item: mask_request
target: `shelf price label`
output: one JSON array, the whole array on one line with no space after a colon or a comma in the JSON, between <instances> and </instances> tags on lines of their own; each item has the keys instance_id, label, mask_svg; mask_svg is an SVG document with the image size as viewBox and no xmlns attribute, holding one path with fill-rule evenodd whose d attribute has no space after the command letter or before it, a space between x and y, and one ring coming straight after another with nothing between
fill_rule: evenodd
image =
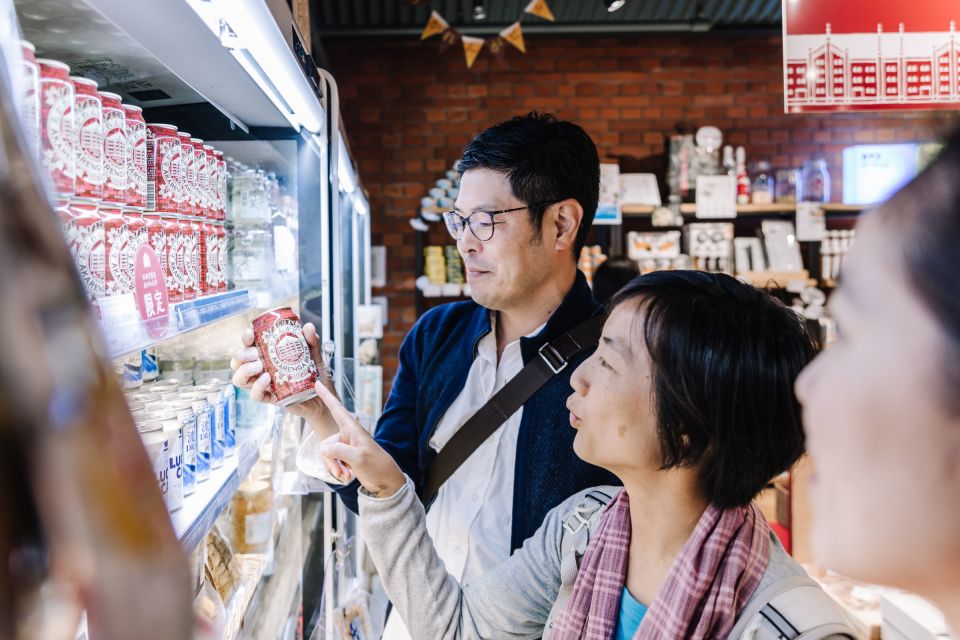
<instances>
[{"instance_id":1,"label":"shelf price label","mask_svg":"<svg viewBox=\"0 0 960 640\"><path fill-rule=\"evenodd\" d=\"M151 338L158 339L165 337L169 330L169 303L167 293L166 278L160 262L152 247L145 243L139 247L135 260L135 291L137 308L146 329Z\"/></svg>"}]
</instances>

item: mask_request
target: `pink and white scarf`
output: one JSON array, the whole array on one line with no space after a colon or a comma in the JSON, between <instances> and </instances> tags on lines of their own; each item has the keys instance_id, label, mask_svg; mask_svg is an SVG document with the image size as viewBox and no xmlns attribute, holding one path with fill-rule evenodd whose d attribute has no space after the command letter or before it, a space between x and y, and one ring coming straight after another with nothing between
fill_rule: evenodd
<instances>
[{"instance_id":1,"label":"pink and white scarf","mask_svg":"<svg viewBox=\"0 0 960 640\"><path fill-rule=\"evenodd\" d=\"M763 515L754 504L744 507L724 510L712 505L708 506L672 566L666 581L648 609L633 640L651 640L667 638L698 640L725 638L734 626L738 615L758 586L770 559L770 530ZM617 627L620 601L625 584L631 533L629 498L624 490L606 509L585 553L570 599L558 620L551 640L610 640Z\"/></svg>"}]
</instances>

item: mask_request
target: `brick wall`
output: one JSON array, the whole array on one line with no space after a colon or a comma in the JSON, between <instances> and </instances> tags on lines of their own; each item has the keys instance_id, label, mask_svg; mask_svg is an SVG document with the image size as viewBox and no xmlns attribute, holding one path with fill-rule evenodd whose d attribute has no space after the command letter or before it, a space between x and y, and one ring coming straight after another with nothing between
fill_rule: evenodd
<instances>
[{"instance_id":1,"label":"brick wall","mask_svg":"<svg viewBox=\"0 0 960 640\"><path fill-rule=\"evenodd\" d=\"M374 292L389 298L389 320L382 347L385 381L393 380L400 343L415 319L413 232L407 221L419 208L419 200L452 163L475 132L515 114L532 110L550 111L581 124L593 138L603 159L619 161L625 171L662 171L664 138L679 122L720 127L728 143L747 146L748 159L769 159L775 167L799 166L805 158L826 156L839 198L841 150L848 144L929 140L955 120L951 112L925 112L789 115L783 113L780 37L724 34L666 35L639 34L627 36L528 36L527 55L508 50L505 66L500 68L485 49L472 70L466 69L460 48L437 54L437 39L420 43L416 36L380 40L329 40L324 43L339 85L344 122L363 184L371 195L373 243L387 246L388 287ZM431 230L431 242L446 243L442 229Z\"/></svg>"}]
</instances>

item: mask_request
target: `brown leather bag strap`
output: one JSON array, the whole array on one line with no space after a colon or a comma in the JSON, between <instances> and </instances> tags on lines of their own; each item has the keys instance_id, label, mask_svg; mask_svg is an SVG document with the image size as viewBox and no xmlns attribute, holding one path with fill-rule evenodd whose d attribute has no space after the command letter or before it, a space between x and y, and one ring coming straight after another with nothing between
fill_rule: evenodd
<instances>
[{"instance_id":1,"label":"brown leather bag strap","mask_svg":"<svg viewBox=\"0 0 960 640\"><path fill-rule=\"evenodd\" d=\"M570 331L541 347L538 356L534 358L464 424L436 456L428 470L419 494L424 505L429 508L443 484L473 453L490 436L552 377L564 370L575 357L585 350L595 348L599 341L605 317L597 316L585 321Z\"/></svg>"}]
</instances>

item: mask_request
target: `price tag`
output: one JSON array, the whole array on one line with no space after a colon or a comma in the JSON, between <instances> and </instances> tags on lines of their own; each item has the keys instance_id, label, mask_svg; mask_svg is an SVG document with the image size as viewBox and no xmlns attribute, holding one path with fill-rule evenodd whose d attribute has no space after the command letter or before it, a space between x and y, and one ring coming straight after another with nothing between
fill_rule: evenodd
<instances>
[{"instance_id":1,"label":"price tag","mask_svg":"<svg viewBox=\"0 0 960 640\"><path fill-rule=\"evenodd\" d=\"M104 329L103 333L110 353L117 354L126 352L146 342L147 338L144 332L137 306L133 293L105 297L98 300L101 316L101 323Z\"/></svg>"},{"instance_id":2,"label":"price tag","mask_svg":"<svg viewBox=\"0 0 960 640\"><path fill-rule=\"evenodd\" d=\"M728 219L737 217L736 204L736 182L734 177L723 175L721 176L698 176L696 186L696 217L702 219L714 219L719 218Z\"/></svg>"},{"instance_id":3,"label":"price tag","mask_svg":"<svg viewBox=\"0 0 960 640\"><path fill-rule=\"evenodd\" d=\"M825 216L821 204L813 202L801 202L797 204L796 217L796 232L798 241L812 241L810 242L822 241L825 236L826 227L825 222Z\"/></svg>"},{"instance_id":4,"label":"price tag","mask_svg":"<svg viewBox=\"0 0 960 640\"><path fill-rule=\"evenodd\" d=\"M147 332L152 338L157 339L165 337L169 330L170 313L165 274L158 258L150 245L146 243L138 248L135 258L135 291L136 305Z\"/></svg>"}]
</instances>

